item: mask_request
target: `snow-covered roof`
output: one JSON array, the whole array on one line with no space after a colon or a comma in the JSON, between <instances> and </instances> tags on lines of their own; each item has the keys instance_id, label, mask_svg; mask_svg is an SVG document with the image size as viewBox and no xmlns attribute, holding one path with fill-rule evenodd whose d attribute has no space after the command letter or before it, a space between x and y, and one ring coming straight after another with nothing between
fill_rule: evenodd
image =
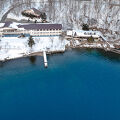
<instances>
[{"instance_id":1,"label":"snow-covered roof","mask_svg":"<svg viewBox=\"0 0 120 120\"><path fill-rule=\"evenodd\" d=\"M11 23L12 24L14 22L8 21L6 22L5 23L3 27L4 28L5 27L9 27Z\"/></svg>"},{"instance_id":2,"label":"snow-covered roof","mask_svg":"<svg viewBox=\"0 0 120 120\"><path fill-rule=\"evenodd\" d=\"M62 24L57 24L43 23L27 23L21 24L23 23L10 22L6 22L2 24L0 24L2 27L0 28L5 29L17 29L24 30L22 29L31 30L53 30L51 29L56 30L61 30L62 28Z\"/></svg>"},{"instance_id":3,"label":"snow-covered roof","mask_svg":"<svg viewBox=\"0 0 120 120\"><path fill-rule=\"evenodd\" d=\"M56 30L60 29L61 30L62 29L62 25L60 24L26 24L28 25L24 24L26 25L18 25L18 28L23 28L29 30L34 30L32 29L39 30L43 30L41 29L46 30L47 29L48 30L52 29L55 30L56 28Z\"/></svg>"}]
</instances>

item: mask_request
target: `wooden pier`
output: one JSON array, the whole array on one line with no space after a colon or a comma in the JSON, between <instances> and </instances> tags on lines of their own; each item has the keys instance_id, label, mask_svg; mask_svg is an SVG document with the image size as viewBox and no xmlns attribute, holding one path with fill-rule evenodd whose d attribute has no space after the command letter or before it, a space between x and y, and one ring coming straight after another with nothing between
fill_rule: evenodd
<instances>
[{"instance_id":1,"label":"wooden pier","mask_svg":"<svg viewBox=\"0 0 120 120\"><path fill-rule=\"evenodd\" d=\"M44 50L43 52L44 64L44 65L47 69L48 65L46 53Z\"/></svg>"}]
</instances>

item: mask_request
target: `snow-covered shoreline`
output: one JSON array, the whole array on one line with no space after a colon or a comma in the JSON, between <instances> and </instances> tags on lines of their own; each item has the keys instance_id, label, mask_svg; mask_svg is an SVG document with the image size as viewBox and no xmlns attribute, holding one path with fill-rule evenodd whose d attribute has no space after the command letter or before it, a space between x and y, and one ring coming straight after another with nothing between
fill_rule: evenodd
<instances>
[{"instance_id":1,"label":"snow-covered shoreline","mask_svg":"<svg viewBox=\"0 0 120 120\"><path fill-rule=\"evenodd\" d=\"M56 36L58 37L33 37L33 38L35 42L35 46L34 44L32 48L31 49L28 45L28 37L22 38L11 37L9 38L6 37L1 39L0 44L0 61L4 61L8 60L15 59L23 57L31 56L42 55L42 52L45 51L47 52L47 54L59 53L60 52L66 52L64 51L68 48L96 48L105 49L107 48L106 44L100 44L99 42L89 43L87 41L83 44L81 41L77 40L68 40L64 38L62 39L63 38ZM113 48L114 46L112 45L109 47Z\"/></svg>"},{"instance_id":2,"label":"snow-covered shoreline","mask_svg":"<svg viewBox=\"0 0 120 120\"><path fill-rule=\"evenodd\" d=\"M48 53L54 53L61 52L65 52L65 51L68 47L73 48L79 47L88 48L100 48L107 49L107 47L113 48L114 46L110 44L109 44L106 39L102 34L101 32L97 31L92 31L74 30L68 30L63 34L60 35L62 36L55 35L57 36L40 36L32 37L32 38L34 42L33 46L29 46L30 35L29 37L18 36L18 37L5 36L1 35L0 42L0 61L4 61L17 58L29 56L33 55L37 55L36 53L41 53L44 51L46 51ZM97 42L96 40L92 43L90 43L86 40L92 36L95 39L97 39ZM15 27L19 24L17 23L12 23L11 26L12 24L11 28L17 28ZM106 45L108 44L108 46ZM100 39L102 40L99 40Z\"/></svg>"},{"instance_id":3,"label":"snow-covered shoreline","mask_svg":"<svg viewBox=\"0 0 120 120\"><path fill-rule=\"evenodd\" d=\"M29 39L28 37L24 38L10 37L11 38L3 37L5 38L1 38L0 45L0 61L2 61L18 58L31 55L32 54L37 52L41 52L46 51L50 53L51 52L58 52L65 51L65 44L63 40L59 40L61 39L58 37L37 37L33 38L35 42L35 46L34 44L32 48L31 49L28 45L28 39Z\"/></svg>"}]
</instances>

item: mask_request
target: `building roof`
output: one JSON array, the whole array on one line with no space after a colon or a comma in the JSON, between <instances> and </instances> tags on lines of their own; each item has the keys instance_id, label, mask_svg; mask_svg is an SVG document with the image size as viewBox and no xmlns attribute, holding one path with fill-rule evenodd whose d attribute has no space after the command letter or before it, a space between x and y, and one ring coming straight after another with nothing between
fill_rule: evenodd
<instances>
[{"instance_id":1,"label":"building roof","mask_svg":"<svg viewBox=\"0 0 120 120\"><path fill-rule=\"evenodd\" d=\"M34 30L32 29L39 30L43 30L41 29L45 30L48 29L46 30L51 29L55 29L53 30L58 29L62 29L62 25L60 24L29 24L25 25L18 25L19 28L23 28L27 30Z\"/></svg>"},{"instance_id":2,"label":"building roof","mask_svg":"<svg viewBox=\"0 0 120 120\"><path fill-rule=\"evenodd\" d=\"M12 22L10 21L7 22L6 21L3 27L4 28L5 27L9 27L11 23L12 25Z\"/></svg>"}]
</instances>

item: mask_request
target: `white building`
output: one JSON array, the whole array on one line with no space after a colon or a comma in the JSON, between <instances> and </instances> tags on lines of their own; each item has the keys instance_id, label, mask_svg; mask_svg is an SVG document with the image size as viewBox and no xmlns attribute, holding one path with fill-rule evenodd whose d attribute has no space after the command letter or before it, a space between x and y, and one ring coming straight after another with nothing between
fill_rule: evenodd
<instances>
[{"instance_id":1,"label":"white building","mask_svg":"<svg viewBox=\"0 0 120 120\"><path fill-rule=\"evenodd\" d=\"M91 36L95 38L99 38L100 36L99 32L97 31L91 31L77 30L67 30L67 36L76 37L86 38L91 37Z\"/></svg>"}]
</instances>

